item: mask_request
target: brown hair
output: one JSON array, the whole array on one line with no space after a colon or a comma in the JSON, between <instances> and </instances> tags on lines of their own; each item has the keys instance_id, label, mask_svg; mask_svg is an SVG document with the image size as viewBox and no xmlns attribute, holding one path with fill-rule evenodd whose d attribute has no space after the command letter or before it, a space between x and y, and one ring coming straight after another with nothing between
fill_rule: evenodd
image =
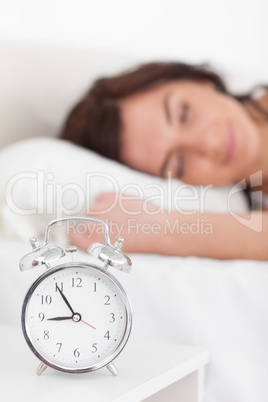
<instances>
[{"instance_id":1,"label":"brown hair","mask_svg":"<svg viewBox=\"0 0 268 402\"><path fill-rule=\"evenodd\" d=\"M256 109L267 118L267 113L259 107L250 94L235 96L228 92L225 84L220 76L214 72L206 65L191 65L177 62L146 63L137 68L116 76L98 79L80 101L71 111L66 121L60 137L97 152L104 156L115 160L120 161L120 143L121 123L119 101L126 97L136 93L144 91L160 83L175 80L190 80L199 82L206 81L212 82L216 90L229 95L241 102L251 102Z\"/></svg>"}]
</instances>

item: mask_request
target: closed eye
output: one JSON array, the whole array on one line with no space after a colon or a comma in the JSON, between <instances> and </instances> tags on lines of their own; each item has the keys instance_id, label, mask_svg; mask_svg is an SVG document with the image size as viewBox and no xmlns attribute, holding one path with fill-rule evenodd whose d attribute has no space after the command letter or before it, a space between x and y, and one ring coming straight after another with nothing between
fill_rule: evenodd
<instances>
[{"instance_id":1,"label":"closed eye","mask_svg":"<svg viewBox=\"0 0 268 402\"><path fill-rule=\"evenodd\" d=\"M181 154L179 154L178 159L179 157L178 169L177 174L178 176L176 177L181 178L183 176L184 172L185 164L185 160L183 155Z\"/></svg>"},{"instance_id":2,"label":"closed eye","mask_svg":"<svg viewBox=\"0 0 268 402\"><path fill-rule=\"evenodd\" d=\"M187 103L183 103L181 109L180 115L179 117L180 123L185 123L187 121L189 113L189 105Z\"/></svg>"},{"instance_id":3,"label":"closed eye","mask_svg":"<svg viewBox=\"0 0 268 402\"><path fill-rule=\"evenodd\" d=\"M185 158L183 154L179 151L179 153L177 152L169 153L167 157L164 162L160 171L160 176L163 177L167 177L167 172L172 172L173 176L173 177L180 178L184 175L185 171Z\"/></svg>"}]
</instances>

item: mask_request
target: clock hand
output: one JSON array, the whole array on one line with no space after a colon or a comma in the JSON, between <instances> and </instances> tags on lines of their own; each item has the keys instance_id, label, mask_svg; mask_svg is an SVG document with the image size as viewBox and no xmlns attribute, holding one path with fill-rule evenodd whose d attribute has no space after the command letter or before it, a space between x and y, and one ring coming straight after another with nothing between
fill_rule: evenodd
<instances>
[{"instance_id":1,"label":"clock hand","mask_svg":"<svg viewBox=\"0 0 268 402\"><path fill-rule=\"evenodd\" d=\"M57 286L56 288L60 293L64 301L65 302L72 313L73 315L70 319L74 319L74 316L77 316L77 314L80 316L80 319L77 321L80 321L94 329L96 329L96 328L86 322L82 320L81 320L81 316L77 313L76 313L75 313L67 299L59 287ZM56 320L58 320L69 319L69 317L67 318L59 317L57 318L56 316Z\"/></svg>"},{"instance_id":2,"label":"clock hand","mask_svg":"<svg viewBox=\"0 0 268 402\"><path fill-rule=\"evenodd\" d=\"M81 323L82 322L87 325L94 329L97 329L95 327L89 324L81 319Z\"/></svg>"},{"instance_id":3,"label":"clock hand","mask_svg":"<svg viewBox=\"0 0 268 402\"><path fill-rule=\"evenodd\" d=\"M74 322L78 322L80 321L94 329L96 329L96 328L88 323L81 319L77 320L78 321L74 320L74 316L69 316L71 317L57 317L49 318L46 320L60 321L64 320L68 320L70 319L76 321ZM79 313L74 314L79 317L80 316Z\"/></svg>"},{"instance_id":4,"label":"clock hand","mask_svg":"<svg viewBox=\"0 0 268 402\"><path fill-rule=\"evenodd\" d=\"M75 313L67 299L59 287L58 286L56 287L57 289L60 293L64 301L65 302L72 313L72 314L76 314Z\"/></svg>"}]
</instances>

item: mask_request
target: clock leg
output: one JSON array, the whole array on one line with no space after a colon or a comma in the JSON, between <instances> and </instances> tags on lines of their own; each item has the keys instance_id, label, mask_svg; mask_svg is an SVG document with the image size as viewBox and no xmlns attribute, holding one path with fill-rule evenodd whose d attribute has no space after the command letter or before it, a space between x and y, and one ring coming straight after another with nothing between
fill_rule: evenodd
<instances>
[{"instance_id":1,"label":"clock leg","mask_svg":"<svg viewBox=\"0 0 268 402\"><path fill-rule=\"evenodd\" d=\"M106 368L110 371L112 375L117 376L118 373L113 363L111 363L107 365Z\"/></svg>"},{"instance_id":2,"label":"clock leg","mask_svg":"<svg viewBox=\"0 0 268 402\"><path fill-rule=\"evenodd\" d=\"M47 367L48 366L43 363L40 363L37 369L36 373L39 377L46 369Z\"/></svg>"}]
</instances>

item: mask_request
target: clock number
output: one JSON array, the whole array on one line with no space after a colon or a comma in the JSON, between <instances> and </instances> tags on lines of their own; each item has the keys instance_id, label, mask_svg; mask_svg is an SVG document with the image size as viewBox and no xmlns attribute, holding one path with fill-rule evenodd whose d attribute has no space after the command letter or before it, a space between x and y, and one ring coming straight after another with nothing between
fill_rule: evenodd
<instances>
[{"instance_id":1,"label":"clock number","mask_svg":"<svg viewBox=\"0 0 268 402\"><path fill-rule=\"evenodd\" d=\"M40 312L38 315L38 316L40 320L41 323L43 321L45 317L44 313Z\"/></svg>"},{"instance_id":2,"label":"clock number","mask_svg":"<svg viewBox=\"0 0 268 402\"><path fill-rule=\"evenodd\" d=\"M116 322L115 321L115 314L114 313L110 313L111 318L110 323Z\"/></svg>"},{"instance_id":3,"label":"clock number","mask_svg":"<svg viewBox=\"0 0 268 402\"><path fill-rule=\"evenodd\" d=\"M108 341L110 339L110 335L108 330L104 336L104 339L105 337Z\"/></svg>"},{"instance_id":4,"label":"clock number","mask_svg":"<svg viewBox=\"0 0 268 402\"><path fill-rule=\"evenodd\" d=\"M72 278L72 287L82 287L82 279L78 277L79 278Z\"/></svg>"},{"instance_id":5,"label":"clock number","mask_svg":"<svg viewBox=\"0 0 268 402\"><path fill-rule=\"evenodd\" d=\"M80 352L77 350L80 348L78 348L74 350L74 355L76 358L80 356Z\"/></svg>"},{"instance_id":6,"label":"clock number","mask_svg":"<svg viewBox=\"0 0 268 402\"><path fill-rule=\"evenodd\" d=\"M103 297L106 299L105 305L110 305L110 296L107 295Z\"/></svg>"},{"instance_id":7,"label":"clock number","mask_svg":"<svg viewBox=\"0 0 268 402\"><path fill-rule=\"evenodd\" d=\"M50 305L52 302L52 297L49 295L46 296L42 295L41 296L41 304L46 304Z\"/></svg>"},{"instance_id":8,"label":"clock number","mask_svg":"<svg viewBox=\"0 0 268 402\"><path fill-rule=\"evenodd\" d=\"M44 334L43 338L46 340L50 339L49 338L49 331L48 330L44 330Z\"/></svg>"},{"instance_id":9,"label":"clock number","mask_svg":"<svg viewBox=\"0 0 268 402\"><path fill-rule=\"evenodd\" d=\"M56 289L55 291L58 292L60 290L62 293L63 291L63 282L60 283L60 287L59 285L56 281L55 285Z\"/></svg>"},{"instance_id":10,"label":"clock number","mask_svg":"<svg viewBox=\"0 0 268 402\"><path fill-rule=\"evenodd\" d=\"M93 343L92 346L92 350L93 348L92 353L96 353L97 351L97 343Z\"/></svg>"},{"instance_id":11,"label":"clock number","mask_svg":"<svg viewBox=\"0 0 268 402\"><path fill-rule=\"evenodd\" d=\"M56 347L57 346L59 345L58 349L58 353L59 353L62 347L62 343L56 343Z\"/></svg>"},{"instance_id":12,"label":"clock number","mask_svg":"<svg viewBox=\"0 0 268 402\"><path fill-rule=\"evenodd\" d=\"M94 286L94 290L92 291L96 292L97 288L97 283L95 281Z\"/></svg>"}]
</instances>

